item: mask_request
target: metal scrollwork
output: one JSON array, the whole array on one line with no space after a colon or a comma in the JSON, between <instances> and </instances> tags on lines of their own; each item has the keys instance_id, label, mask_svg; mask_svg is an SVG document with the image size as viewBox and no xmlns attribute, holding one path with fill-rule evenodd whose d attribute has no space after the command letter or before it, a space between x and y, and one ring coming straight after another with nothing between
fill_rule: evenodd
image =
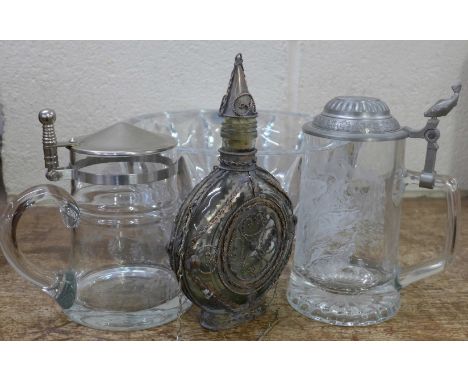
<instances>
[{"instance_id":1,"label":"metal scrollwork","mask_svg":"<svg viewBox=\"0 0 468 382\"><path fill-rule=\"evenodd\" d=\"M210 246L212 245L207 245L201 249L200 260L200 267L199 265L200 272L207 274L215 271L217 266L217 252L216 247Z\"/></svg>"}]
</instances>

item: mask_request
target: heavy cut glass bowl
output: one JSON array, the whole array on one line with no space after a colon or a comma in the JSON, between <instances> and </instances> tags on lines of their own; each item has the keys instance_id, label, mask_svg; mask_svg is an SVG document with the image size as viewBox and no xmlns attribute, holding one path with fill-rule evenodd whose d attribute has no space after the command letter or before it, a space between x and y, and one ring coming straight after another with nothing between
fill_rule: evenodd
<instances>
[{"instance_id":1,"label":"heavy cut glass bowl","mask_svg":"<svg viewBox=\"0 0 468 382\"><path fill-rule=\"evenodd\" d=\"M221 145L220 129L223 119L217 115L217 111L201 109L202 110L193 110L155 113L138 116L125 121L132 124L150 131L171 134L178 142L178 152L183 164L182 169L189 174L184 174L189 184L185 184L188 191L209 174L213 167L218 164L218 150ZM257 119L258 138L256 143L257 151L257 163L275 176L289 195L296 208L299 198L300 174L302 159L301 153L303 141L302 125L313 118L309 115L305 114L275 111L259 111Z\"/></svg>"}]
</instances>

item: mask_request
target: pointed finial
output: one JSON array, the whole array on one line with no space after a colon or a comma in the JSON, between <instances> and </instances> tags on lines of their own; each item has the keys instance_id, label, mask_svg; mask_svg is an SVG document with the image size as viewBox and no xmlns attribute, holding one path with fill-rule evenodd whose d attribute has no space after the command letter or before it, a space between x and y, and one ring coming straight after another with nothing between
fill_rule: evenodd
<instances>
[{"instance_id":1,"label":"pointed finial","mask_svg":"<svg viewBox=\"0 0 468 382\"><path fill-rule=\"evenodd\" d=\"M222 100L219 111L219 115L223 117L238 117L249 118L257 116L256 107L253 98L249 92L246 82L243 64L242 54L238 53L235 57L234 67L232 71L227 91Z\"/></svg>"},{"instance_id":2,"label":"pointed finial","mask_svg":"<svg viewBox=\"0 0 468 382\"><path fill-rule=\"evenodd\" d=\"M461 91L462 85L460 81L459 81L453 85L452 88L453 92L457 94L459 94Z\"/></svg>"},{"instance_id":3,"label":"pointed finial","mask_svg":"<svg viewBox=\"0 0 468 382\"><path fill-rule=\"evenodd\" d=\"M425 117L435 118L445 116L457 105L459 97L460 92L462 87L461 83L457 83L452 86L453 93L451 97L445 99L441 99L435 103L432 107L427 110L424 114Z\"/></svg>"}]
</instances>

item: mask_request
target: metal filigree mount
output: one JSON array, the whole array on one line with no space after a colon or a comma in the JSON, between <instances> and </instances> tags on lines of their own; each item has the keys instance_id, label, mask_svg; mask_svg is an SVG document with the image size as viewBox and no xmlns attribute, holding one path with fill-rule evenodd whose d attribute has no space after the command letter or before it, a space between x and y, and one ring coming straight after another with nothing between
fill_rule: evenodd
<instances>
[{"instance_id":1,"label":"metal filigree mount","mask_svg":"<svg viewBox=\"0 0 468 382\"><path fill-rule=\"evenodd\" d=\"M190 260L192 263L192 267L198 269L201 273L206 274L210 274L216 271L217 265L217 252L216 247L210 245L206 245L198 251L201 255L194 255Z\"/></svg>"},{"instance_id":2,"label":"metal filigree mount","mask_svg":"<svg viewBox=\"0 0 468 382\"><path fill-rule=\"evenodd\" d=\"M220 164L219 167L225 170L234 171L254 171L256 168L256 159L255 155L256 151L255 149L245 153L227 152L221 149L219 150L220 154L219 159Z\"/></svg>"},{"instance_id":3,"label":"metal filigree mount","mask_svg":"<svg viewBox=\"0 0 468 382\"><path fill-rule=\"evenodd\" d=\"M227 94L225 94L222 99L220 107L218 113L221 117L224 112L225 108L227 104L228 98Z\"/></svg>"},{"instance_id":4,"label":"metal filigree mount","mask_svg":"<svg viewBox=\"0 0 468 382\"><path fill-rule=\"evenodd\" d=\"M261 304L267 291L275 284L291 255L295 222L291 203L275 178L263 169L256 167L252 172L228 171L218 167L193 190L181 207L171 237L171 243L168 247L172 268L178 273L185 295L203 310L201 324L210 329L219 329L238 325L257 316L251 312ZM252 219L253 211L261 217ZM209 203L209 200L219 200L218 204ZM240 244L242 251L236 251ZM214 324L209 326L208 321Z\"/></svg>"}]
</instances>

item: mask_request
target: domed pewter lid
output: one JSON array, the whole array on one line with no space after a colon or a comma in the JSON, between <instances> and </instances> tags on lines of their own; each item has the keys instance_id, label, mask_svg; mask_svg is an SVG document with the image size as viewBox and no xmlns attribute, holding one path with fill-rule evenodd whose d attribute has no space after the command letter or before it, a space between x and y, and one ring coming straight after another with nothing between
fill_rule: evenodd
<instances>
[{"instance_id":1,"label":"domed pewter lid","mask_svg":"<svg viewBox=\"0 0 468 382\"><path fill-rule=\"evenodd\" d=\"M71 149L77 153L100 156L144 156L159 153L171 149L177 145L177 140L168 135L150 132L135 126L127 123L119 122L93 134L77 138L70 142L72 145Z\"/></svg>"},{"instance_id":2,"label":"domed pewter lid","mask_svg":"<svg viewBox=\"0 0 468 382\"><path fill-rule=\"evenodd\" d=\"M377 98L358 96L339 96L329 101L325 106L321 114L314 117L313 121L306 123L303 127L303 131L308 134L331 139L358 141L370 141L403 139L408 137L408 132L400 126L399 122L391 115L390 110L386 103Z\"/></svg>"}]
</instances>

